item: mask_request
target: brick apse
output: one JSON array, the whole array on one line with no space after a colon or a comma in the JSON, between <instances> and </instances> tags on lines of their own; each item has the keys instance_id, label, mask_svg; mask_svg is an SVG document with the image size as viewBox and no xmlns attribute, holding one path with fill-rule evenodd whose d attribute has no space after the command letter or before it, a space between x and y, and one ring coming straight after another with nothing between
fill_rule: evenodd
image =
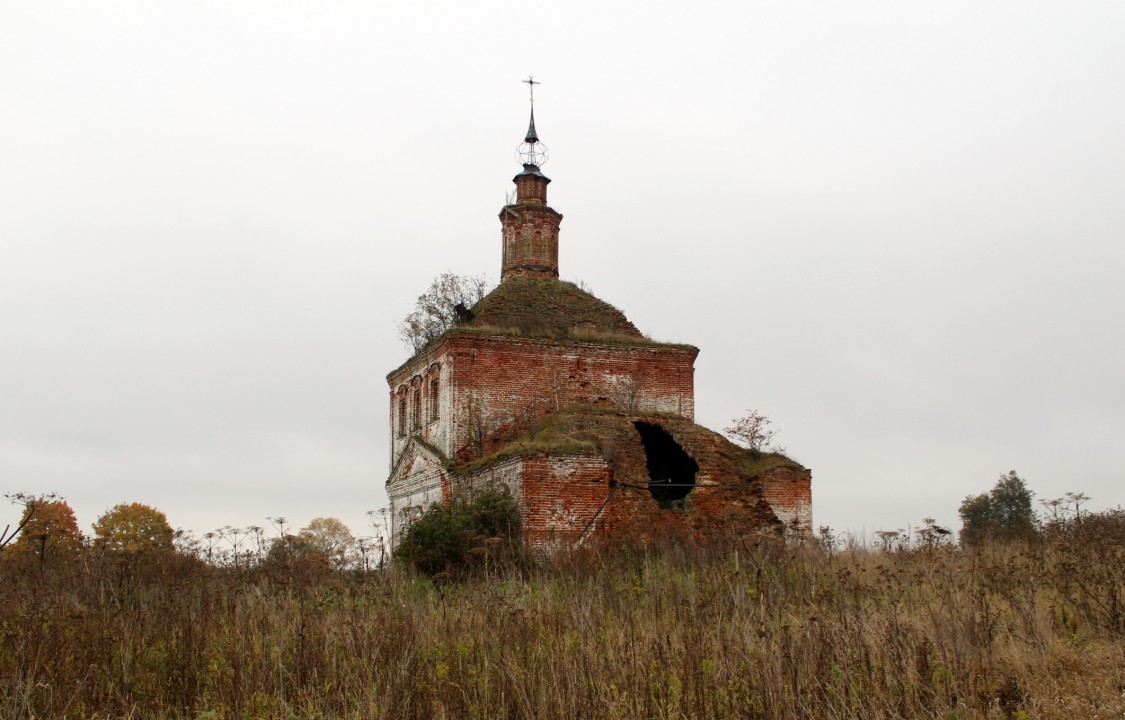
<instances>
[{"instance_id":1,"label":"brick apse","mask_svg":"<svg viewBox=\"0 0 1125 720\"><path fill-rule=\"evenodd\" d=\"M432 503L488 485L503 485L517 498L527 542L537 545L581 542L591 537L640 540L680 533L693 537L762 531L807 534L811 528L811 472L780 454L751 452L694 423L694 362L699 350L691 345L650 342L620 311L558 276L559 227L563 216L546 204L549 179L541 173L542 154L533 119L521 151L526 164L515 178L516 201L501 209L501 283L444 333L387 376L390 391L391 465L387 488L390 500L392 544L396 544L409 524Z\"/></svg>"}]
</instances>

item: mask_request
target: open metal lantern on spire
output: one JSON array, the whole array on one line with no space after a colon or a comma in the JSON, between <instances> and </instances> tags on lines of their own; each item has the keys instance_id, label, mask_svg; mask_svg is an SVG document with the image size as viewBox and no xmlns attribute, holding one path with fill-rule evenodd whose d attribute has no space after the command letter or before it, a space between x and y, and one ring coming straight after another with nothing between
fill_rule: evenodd
<instances>
[{"instance_id":1,"label":"open metal lantern on spire","mask_svg":"<svg viewBox=\"0 0 1125 720\"><path fill-rule=\"evenodd\" d=\"M530 101L530 121L527 133L523 142L516 148L516 158L525 166L542 167L549 158L549 150L539 139L535 128L534 109L534 86L541 83L533 80L533 76L529 76L529 78L523 81L529 85Z\"/></svg>"}]
</instances>

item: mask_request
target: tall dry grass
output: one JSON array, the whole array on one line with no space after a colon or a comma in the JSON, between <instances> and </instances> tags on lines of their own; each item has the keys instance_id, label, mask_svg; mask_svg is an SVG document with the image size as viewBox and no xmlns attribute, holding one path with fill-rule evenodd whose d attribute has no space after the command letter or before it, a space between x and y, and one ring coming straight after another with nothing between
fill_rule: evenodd
<instances>
[{"instance_id":1,"label":"tall dry grass","mask_svg":"<svg viewBox=\"0 0 1125 720\"><path fill-rule=\"evenodd\" d=\"M219 568L180 553L128 558L88 555L43 564L0 561L0 717L10 720L33 718L693 718L1123 718L1125 709L1125 515L1110 513L1056 526L1031 541L991 542L970 550L936 544L885 548L797 546L746 537L710 547L677 546L570 552L530 568L489 571L474 581L441 585L395 570L342 574L311 564Z\"/></svg>"}]
</instances>

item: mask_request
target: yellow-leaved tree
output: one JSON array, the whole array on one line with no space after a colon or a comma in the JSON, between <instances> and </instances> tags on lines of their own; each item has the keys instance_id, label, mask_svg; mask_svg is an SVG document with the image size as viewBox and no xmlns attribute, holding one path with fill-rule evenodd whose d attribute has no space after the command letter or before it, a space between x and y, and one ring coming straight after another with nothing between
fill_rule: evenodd
<instances>
[{"instance_id":1,"label":"yellow-leaved tree","mask_svg":"<svg viewBox=\"0 0 1125 720\"><path fill-rule=\"evenodd\" d=\"M159 550L168 550L172 548L174 533L164 513L150 506L140 503L118 504L99 517L93 526L95 534L95 544L114 552L130 553Z\"/></svg>"},{"instance_id":2,"label":"yellow-leaved tree","mask_svg":"<svg viewBox=\"0 0 1125 720\"><path fill-rule=\"evenodd\" d=\"M348 527L339 519L331 517L320 517L313 520L304 528L300 532L298 536L301 540L306 542L310 548L325 555L336 569L342 569L347 566L349 560L348 553L355 539Z\"/></svg>"}]
</instances>

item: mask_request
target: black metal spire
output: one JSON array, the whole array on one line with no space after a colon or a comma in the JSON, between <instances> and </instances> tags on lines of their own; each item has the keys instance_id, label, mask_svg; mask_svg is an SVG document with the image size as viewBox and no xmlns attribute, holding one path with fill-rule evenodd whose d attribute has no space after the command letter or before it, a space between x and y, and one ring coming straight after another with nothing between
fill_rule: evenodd
<instances>
[{"instance_id":1,"label":"black metal spire","mask_svg":"<svg viewBox=\"0 0 1125 720\"><path fill-rule=\"evenodd\" d=\"M529 127L524 141L529 144L533 143L537 143L539 139L536 132L534 117L534 110L532 106Z\"/></svg>"},{"instance_id":2,"label":"black metal spire","mask_svg":"<svg viewBox=\"0 0 1125 720\"><path fill-rule=\"evenodd\" d=\"M539 139L536 132L534 118L534 85L541 83L534 81L533 76L529 75L528 79L522 81L529 85L530 115L530 122L525 141L527 143L537 143Z\"/></svg>"}]
</instances>

